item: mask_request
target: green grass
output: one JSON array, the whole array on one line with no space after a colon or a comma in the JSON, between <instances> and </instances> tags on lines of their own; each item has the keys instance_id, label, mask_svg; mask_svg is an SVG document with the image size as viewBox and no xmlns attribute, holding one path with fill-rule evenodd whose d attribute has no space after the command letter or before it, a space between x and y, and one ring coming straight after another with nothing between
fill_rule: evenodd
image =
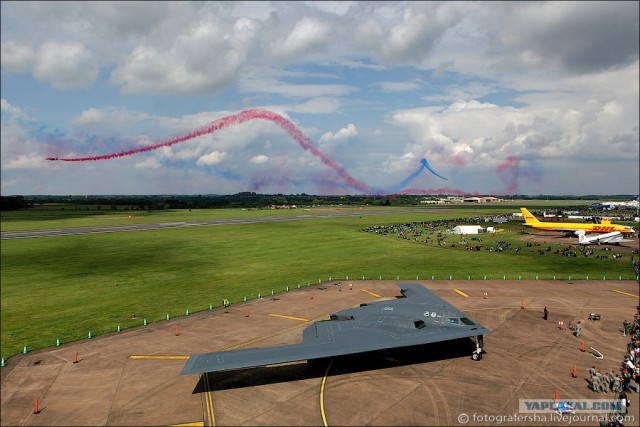
<instances>
[{"instance_id":1,"label":"green grass","mask_svg":"<svg viewBox=\"0 0 640 427\"><path fill-rule=\"evenodd\" d=\"M94 335L115 331L118 324L123 328L141 325L144 318L150 322L163 320L168 312L171 317L208 309L210 303L219 308L226 297L233 303L259 295L266 296L310 283L317 284L318 280L374 278L411 280L437 278L471 279L534 278L586 278L636 278L627 257L621 259L569 258L558 255L539 256L532 248L524 248L520 253L470 252L456 242L460 237L447 239L454 247L414 242L399 238L394 234L383 236L361 231L370 225L393 224L450 217L473 216L486 211L469 209L464 211L417 214L398 214L232 225L2 241L1 250L1 345L3 358L18 353L26 346L30 349L53 346L58 338L63 342L86 338L89 331ZM213 216L242 218L246 215L290 215L301 211L199 211L200 219ZM518 241L520 225L495 236L483 236L486 246L497 240ZM183 211L156 216L157 222L192 220L194 212ZM72 226L80 225L72 218L53 219ZM57 227L48 221L37 220L45 228Z\"/></svg>"}]
</instances>

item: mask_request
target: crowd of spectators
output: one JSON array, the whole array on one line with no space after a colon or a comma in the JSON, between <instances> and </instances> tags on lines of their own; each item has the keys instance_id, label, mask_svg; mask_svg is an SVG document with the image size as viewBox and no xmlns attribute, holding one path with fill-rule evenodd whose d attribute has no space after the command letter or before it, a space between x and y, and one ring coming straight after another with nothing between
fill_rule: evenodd
<instances>
[{"instance_id":1,"label":"crowd of spectators","mask_svg":"<svg viewBox=\"0 0 640 427\"><path fill-rule=\"evenodd\" d=\"M630 399L630 395L634 393L640 393L640 305L632 323L625 321L623 323L622 334L631 337L627 346L627 351L621 364L618 375L612 370L612 374L602 375L593 368L588 369L591 376L590 381L593 390L597 392L602 391L606 392L611 391L615 394L621 403L620 410L610 415L608 421L600 423L602 427L623 427L624 418L628 413L628 407L634 402L638 403L638 399ZM611 381L607 381L607 377L614 379Z\"/></svg>"},{"instance_id":2,"label":"crowd of spectators","mask_svg":"<svg viewBox=\"0 0 640 427\"><path fill-rule=\"evenodd\" d=\"M394 235L399 238L415 242L444 247L463 247L468 251L513 252L518 253L524 250L531 252L536 252L540 255L559 255L567 257L593 257L598 259L621 258L625 256L612 247L603 245L578 245L541 242L526 242L525 247L513 243L495 239L496 232L475 235L461 234L454 234L452 230L456 225L465 224L478 224L492 221L496 218L490 216L485 217L457 218L441 220L413 222L391 225L376 225L365 228L364 231L382 235ZM640 263L632 260L637 273L640 269Z\"/></svg>"}]
</instances>

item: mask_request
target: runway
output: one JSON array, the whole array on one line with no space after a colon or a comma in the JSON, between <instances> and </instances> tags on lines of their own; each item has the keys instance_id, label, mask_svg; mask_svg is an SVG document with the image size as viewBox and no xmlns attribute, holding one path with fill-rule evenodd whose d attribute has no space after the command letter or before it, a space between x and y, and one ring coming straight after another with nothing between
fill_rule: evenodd
<instances>
[{"instance_id":1,"label":"runway","mask_svg":"<svg viewBox=\"0 0 640 427\"><path fill-rule=\"evenodd\" d=\"M190 222L186 221L145 224L135 224L106 226L62 228L42 230L8 231L0 232L0 240L35 238L103 233L109 233L152 230L204 226L214 226L238 224L266 223L271 222L291 221L332 218L362 216L396 214L419 213L424 214L429 212L424 209L398 209L396 210L388 210L374 211L368 210L330 213L324 214L304 214L289 216L280 216L253 218L228 219L197 221Z\"/></svg>"}]
</instances>

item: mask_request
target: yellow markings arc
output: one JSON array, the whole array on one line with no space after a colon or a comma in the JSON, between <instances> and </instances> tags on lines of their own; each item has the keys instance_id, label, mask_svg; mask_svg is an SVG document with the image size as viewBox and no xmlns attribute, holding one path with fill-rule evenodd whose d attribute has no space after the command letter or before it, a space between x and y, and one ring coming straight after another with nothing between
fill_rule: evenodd
<instances>
[{"instance_id":1,"label":"yellow markings arc","mask_svg":"<svg viewBox=\"0 0 640 427\"><path fill-rule=\"evenodd\" d=\"M190 423L184 423L171 425L171 427L199 427L204 426L204 423L202 422L194 422Z\"/></svg>"},{"instance_id":2,"label":"yellow markings arc","mask_svg":"<svg viewBox=\"0 0 640 427\"><path fill-rule=\"evenodd\" d=\"M205 419L208 421L207 426L216 426L215 419L213 405L212 391L210 391L210 387L208 374L205 373L203 376L205 391L203 398L205 403Z\"/></svg>"},{"instance_id":3,"label":"yellow markings arc","mask_svg":"<svg viewBox=\"0 0 640 427\"><path fill-rule=\"evenodd\" d=\"M377 298L381 298L382 296L373 292L369 291L365 289L362 290L362 291L367 293Z\"/></svg>"},{"instance_id":4,"label":"yellow markings arc","mask_svg":"<svg viewBox=\"0 0 640 427\"><path fill-rule=\"evenodd\" d=\"M629 296L637 298L639 298L639 295L637 295L629 293L614 289L611 290L614 292L615 292Z\"/></svg>"},{"instance_id":5,"label":"yellow markings arc","mask_svg":"<svg viewBox=\"0 0 640 427\"><path fill-rule=\"evenodd\" d=\"M469 298L469 295L465 293L464 292L457 289L453 289L453 291L457 293L466 298Z\"/></svg>"},{"instance_id":6,"label":"yellow markings arc","mask_svg":"<svg viewBox=\"0 0 640 427\"><path fill-rule=\"evenodd\" d=\"M309 322L309 319L297 317L283 315L275 314L269 314L269 316L277 317L282 318L294 320L304 321L305 322Z\"/></svg>"},{"instance_id":7,"label":"yellow markings arc","mask_svg":"<svg viewBox=\"0 0 640 427\"><path fill-rule=\"evenodd\" d=\"M321 414L323 421L323 426L327 427L328 425L324 408L324 390L329 370L335 359L334 357L329 364L326 370L321 383L320 394L320 406Z\"/></svg>"}]
</instances>

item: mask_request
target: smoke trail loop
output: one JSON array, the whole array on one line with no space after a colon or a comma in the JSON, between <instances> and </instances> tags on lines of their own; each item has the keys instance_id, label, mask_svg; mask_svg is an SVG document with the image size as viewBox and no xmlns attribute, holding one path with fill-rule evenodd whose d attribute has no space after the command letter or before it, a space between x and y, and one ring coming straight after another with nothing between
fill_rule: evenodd
<instances>
[{"instance_id":1,"label":"smoke trail loop","mask_svg":"<svg viewBox=\"0 0 640 427\"><path fill-rule=\"evenodd\" d=\"M55 160L69 162L81 162L105 160L119 158L167 147L186 141L252 120L261 119L269 121L279 126L292 136L295 141L305 150L310 152L331 169L352 188L359 190L367 194L379 193L381 189L375 189L363 182L353 177L342 167L334 162L314 146L309 138L292 122L279 114L264 109L249 109L236 114L227 116L216 120L207 125L200 128L158 143L143 147L107 154L87 157L69 158L48 157L47 160ZM438 177L446 179L434 171L425 159L422 159L420 168L397 186L392 187L391 191L403 188L425 168Z\"/></svg>"}]
</instances>

